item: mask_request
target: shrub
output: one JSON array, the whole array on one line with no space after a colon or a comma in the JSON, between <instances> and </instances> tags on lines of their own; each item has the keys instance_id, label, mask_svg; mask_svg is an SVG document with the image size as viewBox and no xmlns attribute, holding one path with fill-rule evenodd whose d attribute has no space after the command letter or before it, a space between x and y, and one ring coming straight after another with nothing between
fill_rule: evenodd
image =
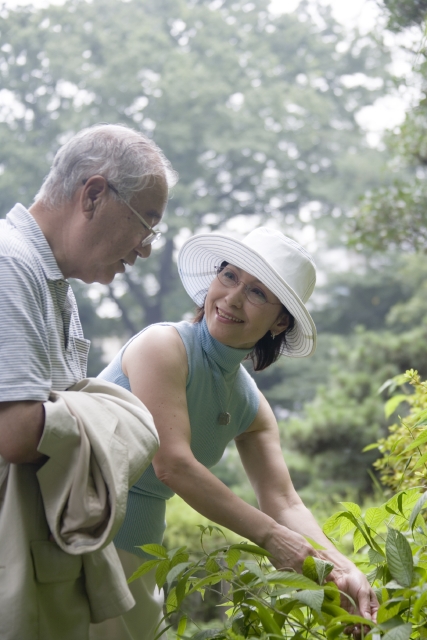
<instances>
[{"instance_id":1,"label":"shrub","mask_svg":"<svg viewBox=\"0 0 427 640\"><path fill-rule=\"evenodd\" d=\"M348 613L341 605L340 594L335 584L325 581L332 566L321 560L308 557L304 565L303 575L288 571L277 571L268 563L268 552L246 542L222 546L210 552L202 551L197 560L191 560L186 547L171 550L159 545L144 545L144 549L156 558L144 563L130 580L134 579L155 567L158 586L167 586L166 619L176 616L176 637L180 639L203 640L210 638L221 640L241 640L248 638L276 639L281 638L332 640L349 637L349 625L359 625L361 636L378 640L407 640L427 637L427 530L422 514L427 496L414 487L397 494L381 506L369 508L362 516L360 507L354 503L342 502L342 510L330 517L324 526L325 534L339 538L352 536L356 562L367 575L375 589L381 605L376 623ZM209 629L187 633L187 616L179 612L185 600L197 591L203 595L209 588L221 592L227 615L226 622ZM204 528L204 533L219 529L210 526Z\"/></svg>"},{"instance_id":2,"label":"shrub","mask_svg":"<svg viewBox=\"0 0 427 640\"><path fill-rule=\"evenodd\" d=\"M370 449L377 447L382 454L381 458L374 463L374 467L380 470L380 478L382 483L394 491L404 488L419 486L426 486L427 454L427 382L422 381L417 371L409 370L405 374L395 377L383 385L382 390L387 386L393 391L399 388L399 393L392 396L385 405L386 418L390 416L404 403L410 406L409 414L399 420L399 424L395 424L389 427L390 435L386 438L380 439L377 443L366 448ZM412 386L414 393L408 393Z\"/></svg>"}]
</instances>

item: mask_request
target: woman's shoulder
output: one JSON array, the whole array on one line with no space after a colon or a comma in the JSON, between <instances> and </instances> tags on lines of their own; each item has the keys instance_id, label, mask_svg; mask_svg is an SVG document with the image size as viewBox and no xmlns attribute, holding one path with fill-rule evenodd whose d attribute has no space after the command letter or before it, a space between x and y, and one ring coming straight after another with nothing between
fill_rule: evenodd
<instances>
[{"instance_id":1,"label":"woman's shoulder","mask_svg":"<svg viewBox=\"0 0 427 640\"><path fill-rule=\"evenodd\" d=\"M185 347L178 328L182 323L161 323L151 325L135 336L133 340L129 343L122 356L122 366L125 373L129 366L130 362L140 362L143 367L149 362L153 370L159 368L167 369L170 372L176 369L182 369L183 365L187 363L187 355Z\"/></svg>"}]
</instances>

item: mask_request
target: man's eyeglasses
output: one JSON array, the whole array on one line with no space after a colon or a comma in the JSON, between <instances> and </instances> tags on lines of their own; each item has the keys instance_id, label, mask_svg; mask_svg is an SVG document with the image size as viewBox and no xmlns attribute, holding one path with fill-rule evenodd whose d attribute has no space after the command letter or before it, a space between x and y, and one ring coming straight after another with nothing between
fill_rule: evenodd
<instances>
[{"instance_id":1,"label":"man's eyeglasses","mask_svg":"<svg viewBox=\"0 0 427 640\"><path fill-rule=\"evenodd\" d=\"M122 198L116 188L112 184L107 181L107 185L130 210L135 214L146 229L150 232L148 236L141 241L140 246L144 247L154 243L161 237L161 232L156 230L152 228L134 208Z\"/></svg>"},{"instance_id":2,"label":"man's eyeglasses","mask_svg":"<svg viewBox=\"0 0 427 640\"><path fill-rule=\"evenodd\" d=\"M260 288L255 285L247 285L239 280L237 273L233 269L228 266L215 267L216 273L218 278L223 285L228 288L235 288L241 283L245 284L244 292L249 302L256 306L261 306L267 303L272 304L281 305L281 303L273 303L268 301L266 295Z\"/></svg>"}]
</instances>

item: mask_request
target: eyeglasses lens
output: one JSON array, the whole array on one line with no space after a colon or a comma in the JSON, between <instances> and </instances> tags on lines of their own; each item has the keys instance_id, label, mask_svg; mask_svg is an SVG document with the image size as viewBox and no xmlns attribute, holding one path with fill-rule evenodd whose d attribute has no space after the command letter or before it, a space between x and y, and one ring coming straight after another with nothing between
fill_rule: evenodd
<instances>
[{"instance_id":1,"label":"eyeglasses lens","mask_svg":"<svg viewBox=\"0 0 427 640\"><path fill-rule=\"evenodd\" d=\"M221 283L228 288L232 288L237 287L240 282L236 274L232 270L225 267L217 269L217 276ZM266 303L267 299L261 290L256 288L252 288L246 285L244 291L247 298L249 302L256 306L260 306Z\"/></svg>"}]
</instances>

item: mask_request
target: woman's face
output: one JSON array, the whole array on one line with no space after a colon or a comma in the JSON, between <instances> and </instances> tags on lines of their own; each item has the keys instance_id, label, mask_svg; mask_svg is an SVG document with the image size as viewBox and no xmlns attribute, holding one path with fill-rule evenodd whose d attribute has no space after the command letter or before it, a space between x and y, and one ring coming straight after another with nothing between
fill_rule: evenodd
<instances>
[{"instance_id":1,"label":"woman's face","mask_svg":"<svg viewBox=\"0 0 427 640\"><path fill-rule=\"evenodd\" d=\"M278 298L263 284L255 277L239 268L229 264L224 268L229 271L230 281L240 281L235 287L227 287L217 277L212 281L205 300L205 315L208 328L211 335L220 342L234 348L247 349L252 347L269 331L279 334L288 327L288 319ZM259 299L266 298L267 302L259 306L252 304L248 299L246 293L250 288L254 293L258 292Z\"/></svg>"}]
</instances>

